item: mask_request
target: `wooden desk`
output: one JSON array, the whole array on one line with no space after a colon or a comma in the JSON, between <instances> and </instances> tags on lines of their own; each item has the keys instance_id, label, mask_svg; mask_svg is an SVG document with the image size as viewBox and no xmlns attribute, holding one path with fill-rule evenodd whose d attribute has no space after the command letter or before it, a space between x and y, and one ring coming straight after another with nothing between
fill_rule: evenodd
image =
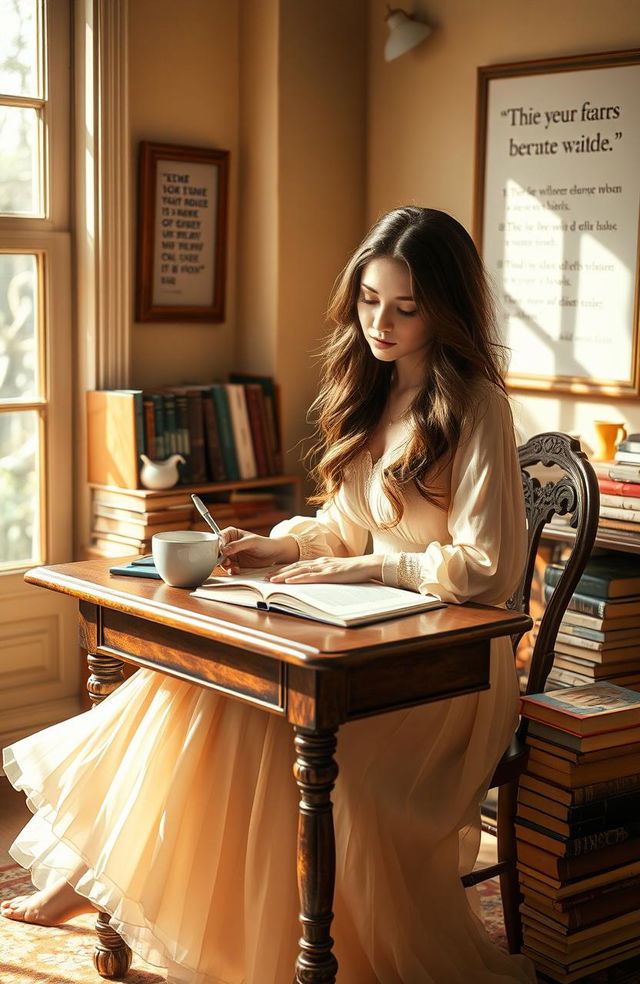
<instances>
[{"instance_id":1,"label":"wooden desk","mask_svg":"<svg viewBox=\"0 0 640 984\"><path fill-rule=\"evenodd\" d=\"M297 858L302 934L294 978L297 984L334 984L337 970L330 933L335 873L335 851L331 796L338 769L334 757L339 726L362 717L488 688L490 639L522 632L532 625L527 615L476 605L453 606L356 629L336 628L307 620L249 610L192 598L188 592L151 580L111 576L105 560L31 569L26 576L27 582L71 595L79 599L81 643L89 652L89 693L94 703L106 697L121 681L123 662L149 667L257 706L287 719L293 727L296 755L294 771L300 794ZM95 966L103 976L122 976L128 968L128 951L102 915L98 921L99 944Z\"/></svg>"}]
</instances>

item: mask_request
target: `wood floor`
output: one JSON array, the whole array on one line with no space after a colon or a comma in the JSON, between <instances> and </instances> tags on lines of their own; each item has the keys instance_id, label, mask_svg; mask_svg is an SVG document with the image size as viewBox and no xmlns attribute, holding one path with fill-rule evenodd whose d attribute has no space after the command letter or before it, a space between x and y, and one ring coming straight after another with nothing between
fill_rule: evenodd
<instances>
[{"instance_id":1,"label":"wood floor","mask_svg":"<svg viewBox=\"0 0 640 984\"><path fill-rule=\"evenodd\" d=\"M15 791L4 776L0 776L0 868L13 861L8 853L8 848L20 830L26 824L31 814L26 804L24 793Z\"/></svg>"}]
</instances>

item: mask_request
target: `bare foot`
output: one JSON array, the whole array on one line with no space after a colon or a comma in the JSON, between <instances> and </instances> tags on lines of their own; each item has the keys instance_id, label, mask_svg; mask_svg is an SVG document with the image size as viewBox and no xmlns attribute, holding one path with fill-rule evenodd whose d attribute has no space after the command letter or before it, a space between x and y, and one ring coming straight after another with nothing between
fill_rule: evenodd
<instances>
[{"instance_id":1,"label":"bare foot","mask_svg":"<svg viewBox=\"0 0 640 984\"><path fill-rule=\"evenodd\" d=\"M68 882L61 879L49 888L28 896L21 896L0 903L0 914L9 919L46 926L58 926L74 918L75 916L96 910L87 899L77 894Z\"/></svg>"}]
</instances>

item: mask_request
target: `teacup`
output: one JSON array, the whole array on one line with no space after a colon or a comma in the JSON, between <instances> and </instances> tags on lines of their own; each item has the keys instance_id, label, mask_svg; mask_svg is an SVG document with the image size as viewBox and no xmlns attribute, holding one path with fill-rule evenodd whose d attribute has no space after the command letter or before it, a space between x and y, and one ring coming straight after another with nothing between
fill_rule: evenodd
<instances>
[{"instance_id":1,"label":"teacup","mask_svg":"<svg viewBox=\"0 0 640 984\"><path fill-rule=\"evenodd\" d=\"M220 547L218 534L211 532L184 530L155 533L152 538L152 554L156 568L162 579L169 585L179 587L197 587L210 575L220 558Z\"/></svg>"},{"instance_id":2,"label":"teacup","mask_svg":"<svg viewBox=\"0 0 640 984\"><path fill-rule=\"evenodd\" d=\"M593 425L595 434L595 444L593 460L600 461L613 460L616 448L619 443L626 438L627 434L626 427L621 422L614 422L595 420Z\"/></svg>"}]
</instances>

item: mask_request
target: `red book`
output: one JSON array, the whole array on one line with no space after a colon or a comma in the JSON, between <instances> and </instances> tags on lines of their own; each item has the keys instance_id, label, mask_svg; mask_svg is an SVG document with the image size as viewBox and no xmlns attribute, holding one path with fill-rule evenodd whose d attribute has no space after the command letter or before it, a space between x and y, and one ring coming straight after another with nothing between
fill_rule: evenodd
<instances>
[{"instance_id":1,"label":"red book","mask_svg":"<svg viewBox=\"0 0 640 984\"><path fill-rule=\"evenodd\" d=\"M603 477L598 477L598 484L601 492L623 496L640 497L640 483L625 482Z\"/></svg>"},{"instance_id":2,"label":"red book","mask_svg":"<svg viewBox=\"0 0 640 984\"><path fill-rule=\"evenodd\" d=\"M265 427L265 416L263 406L263 399L262 388L259 384L245 383L244 387L250 426L257 466L259 476L267 476L274 473L273 465L269 459L269 451Z\"/></svg>"}]
</instances>

